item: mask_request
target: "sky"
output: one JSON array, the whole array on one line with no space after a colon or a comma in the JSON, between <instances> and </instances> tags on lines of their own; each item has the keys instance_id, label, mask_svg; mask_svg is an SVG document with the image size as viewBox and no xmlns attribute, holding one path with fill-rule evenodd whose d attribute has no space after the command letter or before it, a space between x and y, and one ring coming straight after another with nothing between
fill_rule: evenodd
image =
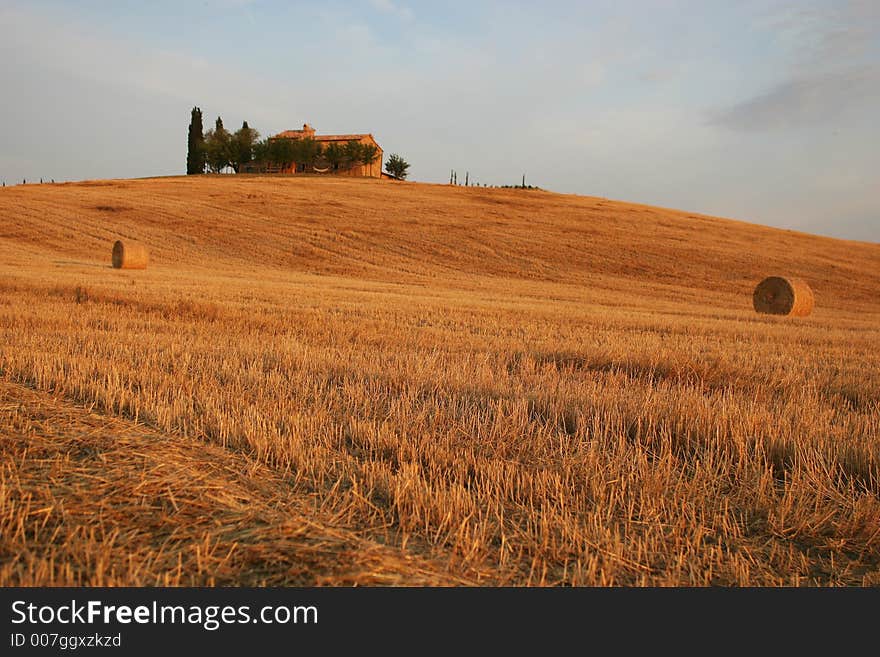
<instances>
[{"instance_id":1,"label":"sky","mask_svg":"<svg viewBox=\"0 0 880 657\"><path fill-rule=\"evenodd\" d=\"M531 184L553 191L651 204L848 239L880 242L880 8L878 0L798 1L751 0L544 2L412 2L388 0L302 2L267 0L80 0L0 0L0 178L6 183L179 175L185 172L187 131L193 106L201 107L207 130L219 114L228 130L246 121L264 137L308 123L320 134L371 132L387 155L397 152L410 163L410 180L446 183L452 169L480 185Z\"/></svg>"}]
</instances>

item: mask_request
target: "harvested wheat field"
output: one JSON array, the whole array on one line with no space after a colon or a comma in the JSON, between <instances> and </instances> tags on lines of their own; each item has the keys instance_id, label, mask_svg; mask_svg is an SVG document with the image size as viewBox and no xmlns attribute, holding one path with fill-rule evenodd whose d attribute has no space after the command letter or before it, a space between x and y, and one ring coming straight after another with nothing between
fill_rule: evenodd
<instances>
[{"instance_id":1,"label":"harvested wheat field","mask_svg":"<svg viewBox=\"0 0 880 657\"><path fill-rule=\"evenodd\" d=\"M196 176L10 187L0 190L0 584L5 585L649 585L880 586L880 245L819 237L665 209L532 190L468 188L359 179ZM753 309L753 290L768 275L807 281L816 302L807 318L760 314ZM150 251L147 269L113 269L109 257L115 240L142 244Z\"/></svg>"}]
</instances>

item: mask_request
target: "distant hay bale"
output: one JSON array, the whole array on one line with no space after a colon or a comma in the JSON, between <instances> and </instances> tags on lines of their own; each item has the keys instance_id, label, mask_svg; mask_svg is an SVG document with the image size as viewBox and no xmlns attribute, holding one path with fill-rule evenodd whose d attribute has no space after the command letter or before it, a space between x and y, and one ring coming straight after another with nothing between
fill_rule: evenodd
<instances>
[{"instance_id":1,"label":"distant hay bale","mask_svg":"<svg viewBox=\"0 0 880 657\"><path fill-rule=\"evenodd\" d=\"M112 255L112 267L120 269L146 269L148 262L148 251L144 245L132 242L125 242L118 240L113 244Z\"/></svg>"},{"instance_id":2,"label":"distant hay bale","mask_svg":"<svg viewBox=\"0 0 880 657\"><path fill-rule=\"evenodd\" d=\"M757 285L753 294L753 303L755 311L759 313L804 317L810 314L814 306L814 297L811 289L805 281L798 279L773 276L766 278Z\"/></svg>"}]
</instances>

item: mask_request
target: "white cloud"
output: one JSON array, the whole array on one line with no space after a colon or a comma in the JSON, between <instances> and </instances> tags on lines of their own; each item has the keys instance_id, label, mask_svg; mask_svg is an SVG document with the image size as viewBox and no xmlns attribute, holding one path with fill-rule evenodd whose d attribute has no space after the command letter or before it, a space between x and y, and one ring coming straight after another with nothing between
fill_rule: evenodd
<instances>
[{"instance_id":1,"label":"white cloud","mask_svg":"<svg viewBox=\"0 0 880 657\"><path fill-rule=\"evenodd\" d=\"M392 0L370 0L370 4L373 8L382 13L394 15L404 20L412 20L414 17L414 13L412 9L406 6L396 3Z\"/></svg>"},{"instance_id":2,"label":"white cloud","mask_svg":"<svg viewBox=\"0 0 880 657\"><path fill-rule=\"evenodd\" d=\"M10 7L0 13L0 20L5 26L5 37L0 43L0 52L6 51L5 59L27 59L77 78L110 83L135 90L182 98L192 98L194 88L219 87L220 72L212 68L204 56L195 56L183 53L157 51L144 44L109 37L92 27L68 17L58 20L47 14Z\"/></svg>"}]
</instances>

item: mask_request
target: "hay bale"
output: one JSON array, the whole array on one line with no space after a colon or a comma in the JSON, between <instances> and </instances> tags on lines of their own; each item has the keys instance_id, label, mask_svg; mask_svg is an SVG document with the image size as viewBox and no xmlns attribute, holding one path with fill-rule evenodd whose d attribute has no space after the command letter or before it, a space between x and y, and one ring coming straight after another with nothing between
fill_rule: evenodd
<instances>
[{"instance_id":1,"label":"hay bale","mask_svg":"<svg viewBox=\"0 0 880 657\"><path fill-rule=\"evenodd\" d=\"M805 281L798 279L773 276L766 278L757 285L753 294L753 303L755 311L759 313L793 316L809 316L814 306L814 297L811 289Z\"/></svg>"},{"instance_id":2,"label":"hay bale","mask_svg":"<svg viewBox=\"0 0 880 657\"><path fill-rule=\"evenodd\" d=\"M114 268L131 269L146 269L148 262L148 252L145 246L141 244L132 242L125 242L118 240L113 244L112 255L112 265Z\"/></svg>"}]
</instances>

